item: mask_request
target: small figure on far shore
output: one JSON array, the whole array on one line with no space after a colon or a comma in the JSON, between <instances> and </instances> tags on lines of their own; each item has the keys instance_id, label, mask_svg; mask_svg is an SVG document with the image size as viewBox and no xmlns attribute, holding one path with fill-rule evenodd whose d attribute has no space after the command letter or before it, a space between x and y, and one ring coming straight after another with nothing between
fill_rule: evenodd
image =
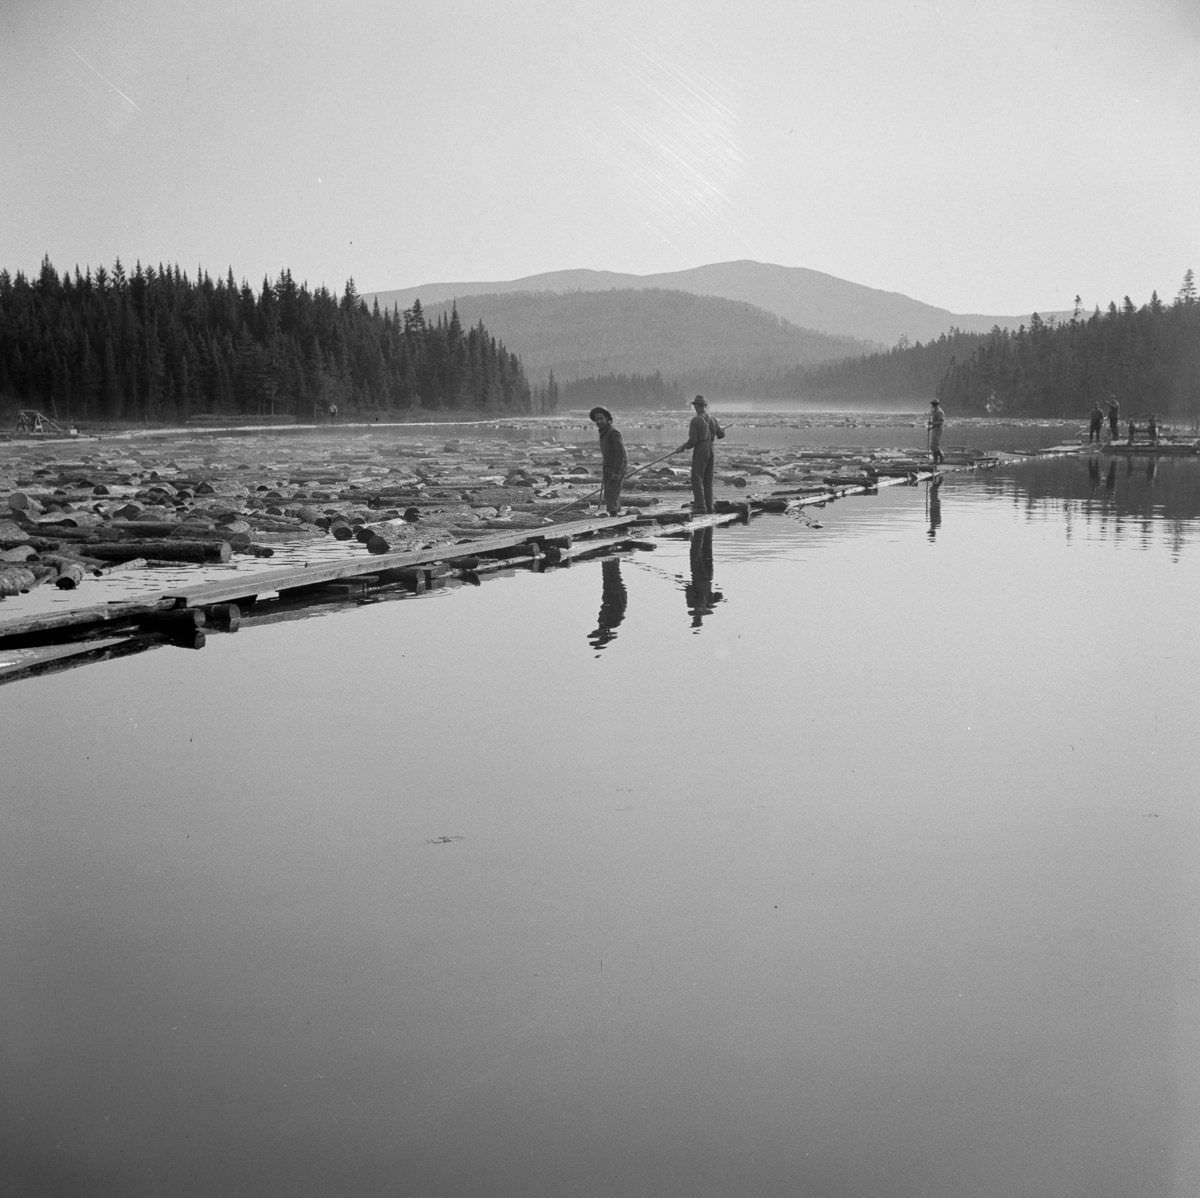
<instances>
[{"instance_id":1,"label":"small figure on far shore","mask_svg":"<svg viewBox=\"0 0 1200 1198\"><path fill-rule=\"evenodd\" d=\"M602 461L602 498L608 515L615 516L619 514L621 486L627 469L627 457L622 435L614 426L612 413L602 405L590 409L589 418L598 427Z\"/></svg>"},{"instance_id":2,"label":"small figure on far shore","mask_svg":"<svg viewBox=\"0 0 1200 1198\"><path fill-rule=\"evenodd\" d=\"M931 412L927 427L929 435L929 450L933 464L939 464L945 459L940 447L944 425L944 414L939 400L935 398L931 403Z\"/></svg>"},{"instance_id":3,"label":"small figure on far shore","mask_svg":"<svg viewBox=\"0 0 1200 1198\"><path fill-rule=\"evenodd\" d=\"M1128 424L1128 442L1132 445L1136 438L1137 434L1137 426L1131 419Z\"/></svg>"},{"instance_id":4,"label":"small figure on far shore","mask_svg":"<svg viewBox=\"0 0 1200 1198\"><path fill-rule=\"evenodd\" d=\"M1118 438L1118 431L1120 407L1115 395L1109 398L1107 402L1107 412L1110 434L1110 438L1114 443Z\"/></svg>"},{"instance_id":5,"label":"small figure on far shore","mask_svg":"<svg viewBox=\"0 0 1200 1198\"><path fill-rule=\"evenodd\" d=\"M1159 427L1157 417L1154 413L1149 417L1148 431L1149 439L1152 444L1157 444L1159 439Z\"/></svg>"},{"instance_id":6,"label":"small figure on far shore","mask_svg":"<svg viewBox=\"0 0 1200 1198\"><path fill-rule=\"evenodd\" d=\"M338 406L335 402L328 405L328 416L330 423L335 423L338 415Z\"/></svg>"},{"instance_id":7,"label":"small figure on far shore","mask_svg":"<svg viewBox=\"0 0 1200 1198\"><path fill-rule=\"evenodd\" d=\"M712 513L714 509L713 489L714 467L713 440L725 438L725 430L715 418L709 414L707 402L702 395L696 395L692 402L695 412L689 424L688 439L676 452L692 449L691 478L694 513Z\"/></svg>"},{"instance_id":8,"label":"small figure on far shore","mask_svg":"<svg viewBox=\"0 0 1200 1198\"><path fill-rule=\"evenodd\" d=\"M1089 427L1089 444L1093 442L1099 443L1101 439L1103 420L1103 412L1098 402L1095 402L1091 411Z\"/></svg>"}]
</instances>

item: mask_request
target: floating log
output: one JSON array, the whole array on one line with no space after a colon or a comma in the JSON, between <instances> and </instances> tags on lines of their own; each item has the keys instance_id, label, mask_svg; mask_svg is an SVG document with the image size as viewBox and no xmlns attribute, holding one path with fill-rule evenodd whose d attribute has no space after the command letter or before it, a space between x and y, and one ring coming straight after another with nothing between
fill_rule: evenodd
<instances>
[{"instance_id":1,"label":"floating log","mask_svg":"<svg viewBox=\"0 0 1200 1198\"><path fill-rule=\"evenodd\" d=\"M152 539L173 536L184 526L183 522L129 519L112 519L107 527L122 538ZM208 531L210 526L198 526L192 523L189 527L196 531Z\"/></svg>"},{"instance_id":2,"label":"floating log","mask_svg":"<svg viewBox=\"0 0 1200 1198\"><path fill-rule=\"evenodd\" d=\"M206 621L205 610L198 608L183 608L148 613L140 616L134 621L141 631L157 635L170 644L178 647L197 649L203 648L207 640L204 628Z\"/></svg>"},{"instance_id":3,"label":"floating log","mask_svg":"<svg viewBox=\"0 0 1200 1198\"><path fill-rule=\"evenodd\" d=\"M567 564L571 561L606 553L635 549L650 550L658 548L653 540L636 539L625 536L578 541L567 547L548 546L545 555L545 564L550 566Z\"/></svg>"},{"instance_id":4,"label":"floating log","mask_svg":"<svg viewBox=\"0 0 1200 1198\"><path fill-rule=\"evenodd\" d=\"M38 583L38 578L34 571L26 566L12 565L0 566L0 597L16 595L33 588Z\"/></svg>"},{"instance_id":5,"label":"floating log","mask_svg":"<svg viewBox=\"0 0 1200 1198\"><path fill-rule=\"evenodd\" d=\"M512 570L520 566L529 566L535 569L540 568L544 560L541 555L525 555L519 554L507 557L485 558L476 559L476 564L472 567L457 568L456 573L459 578L469 582L477 581L476 575Z\"/></svg>"},{"instance_id":6,"label":"floating log","mask_svg":"<svg viewBox=\"0 0 1200 1198\"><path fill-rule=\"evenodd\" d=\"M63 561L58 567L57 573L54 578L54 584L58 589L67 590L74 590L88 574L82 562L76 561Z\"/></svg>"},{"instance_id":7,"label":"floating log","mask_svg":"<svg viewBox=\"0 0 1200 1198\"><path fill-rule=\"evenodd\" d=\"M145 613L136 617L134 622L140 629L173 634L182 630L193 630L205 626L207 618L204 609L196 607L163 610Z\"/></svg>"},{"instance_id":8,"label":"floating log","mask_svg":"<svg viewBox=\"0 0 1200 1198\"><path fill-rule=\"evenodd\" d=\"M52 538L56 540L63 540L86 541L96 537L99 530L93 527L83 528L76 525L59 522L51 522L41 521L31 526L37 529L37 536L44 538Z\"/></svg>"},{"instance_id":9,"label":"floating log","mask_svg":"<svg viewBox=\"0 0 1200 1198\"><path fill-rule=\"evenodd\" d=\"M204 563L225 563L231 561L232 549L228 541L187 541L168 539L156 541L139 541L88 543L87 548L88 555L104 560L123 561L133 557L146 557L161 561Z\"/></svg>"},{"instance_id":10,"label":"floating log","mask_svg":"<svg viewBox=\"0 0 1200 1198\"><path fill-rule=\"evenodd\" d=\"M212 605L205 610L208 626L217 630L231 633L237 631L241 622L241 609L237 603L221 603Z\"/></svg>"}]
</instances>

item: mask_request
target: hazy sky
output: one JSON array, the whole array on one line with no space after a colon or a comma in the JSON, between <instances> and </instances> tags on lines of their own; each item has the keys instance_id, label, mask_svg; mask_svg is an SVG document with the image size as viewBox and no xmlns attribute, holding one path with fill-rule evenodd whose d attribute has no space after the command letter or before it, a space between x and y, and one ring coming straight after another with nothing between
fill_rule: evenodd
<instances>
[{"instance_id":1,"label":"hazy sky","mask_svg":"<svg viewBox=\"0 0 1200 1198\"><path fill-rule=\"evenodd\" d=\"M447 280L493 280L576 267L650 273L742 258L811 268L962 312L1015 314L1116 301L1174 297L1187 267L1200 267L1200 1L1174 0L314 0L6 0L0 11L0 266L33 274L46 254L57 268L172 263L259 283L289 267L298 281L339 291L350 276L362 292Z\"/></svg>"}]
</instances>

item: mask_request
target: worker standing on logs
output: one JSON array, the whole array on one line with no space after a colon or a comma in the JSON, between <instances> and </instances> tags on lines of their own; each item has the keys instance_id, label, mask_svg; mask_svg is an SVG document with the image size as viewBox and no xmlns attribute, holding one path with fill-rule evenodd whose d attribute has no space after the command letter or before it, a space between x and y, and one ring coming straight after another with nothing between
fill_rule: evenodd
<instances>
[{"instance_id":1,"label":"worker standing on logs","mask_svg":"<svg viewBox=\"0 0 1200 1198\"><path fill-rule=\"evenodd\" d=\"M590 409L589 418L598 427L602 461L602 497L608 515L615 516L619 514L621 486L626 473L628 461L622 435L614 426L612 413L602 405Z\"/></svg>"},{"instance_id":2,"label":"worker standing on logs","mask_svg":"<svg viewBox=\"0 0 1200 1198\"><path fill-rule=\"evenodd\" d=\"M930 453L933 465L939 464L945 459L940 448L944 424L944 414L939 400L935 398L931 402L931 414L928 424Z\"/></svg>"},{"instance_id":3,"label":"worker standing on logs","mask_svg":"<svg viewBox=\"0 0 1200 1198\"><path fill-rule=\"evenodd\" d=\"M691 403L696 411L689 424L688 439L676 452L692 449L691 480L693 495L693 513L712 513L714 509L713 491L714 463L713 440L725 438L725 430L715 418L708 413L706 399L698 394Z\"/></svg>"},{"instance_id":4,"label":"worker standing on logs","mask_svg":"<svg viewBox=\"0 0 1200 1198\"><path fill-rule=\"evenodd\" d=\"M1114 394L1107 400L1107 416L1110 432L1110 441L1115 443L1118 438L1118 427L1120 411L1120 406Z\"/></svg>"}]
</instances>

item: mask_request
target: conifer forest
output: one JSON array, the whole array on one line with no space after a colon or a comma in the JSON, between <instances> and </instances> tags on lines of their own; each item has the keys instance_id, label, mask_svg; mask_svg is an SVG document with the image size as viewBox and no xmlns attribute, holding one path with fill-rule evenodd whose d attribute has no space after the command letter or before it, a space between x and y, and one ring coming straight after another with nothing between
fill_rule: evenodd
<instances>
[{"instance_id":1,"label":"conifer forest","mask_svg":"<svg viewBox=\"0 0 1200 1198\"><path fill-rule=\"evenodd\" d=\"M1173 302L1125 303L1084 315L1077 300L1074 314L976 334L952 328L936 339L843 359L755 373L744 360L716 383L717 360L706 373L601 374L530 384L521 361L479 323L465 329L453 304L428 320L418 299L406 310L383 311L359 297L351 279L341 296L295 283L288 269L258 289L200 271L191 279L177 267L106 267L60 275L46 258L36 279L0 270L0 407L35 407L61 421L163 423L211 417L304 422L323 419L332 409L361 418L429 413L544 414L564 407L679 407L690 390L827 407L921 405L935 396L959 415L1076 416L1114 396L1125 411L1200 422L1200 301L1191 269Z\"/></svg>"},{"instance_id":2,"label":"conifer forest","mask_svg":"<svg viewBox=\"0 0 1200 1198\"><path fill-rule=\"evenodd\" d=\"M955 328L928 342L900 343L887 351L807 366L745 384L765 396L790 397L808 405L925 403L935 396L960 415L1004 414L1033 417L1073 417L1114 396L1126 411L1200 421L1200 307L1193 272L1188 269L1175 301L1167 306L1155 294L1147 305L1137 309L1129 299L1085 316L1077 306L1069 320L1043 319L1035 312L1028 323L1015 330L994 327L990 333L964 332Z\"/></svg>"},{"instance_id":3,"label":"conifer forest","mask_svg":"<svg viewBox=\"0 0 1200 1198\"><path fill-rule=\"evenodd\" d=\"M427 324L419 300L402 313L369 309L349 281L342 296L296 284L289 270L257 291L229 275L216 281L201 269L192 279L177 267L137 267L129 275L121 264L61 276L46 258L36 280L0 269L0 403L37 408L64 422L177 422L208 415L306 421L324 418L332 409L361 416L447 410L506 414L544 410L554 399L550 387L534 393L519 361L481 325L465 330L454 311Z\"/></svg>"},{"instance_id":4,"label":"conifer forest","mask_svg":"<svg viewBox=\"0 0 1200 1198\"><path fill-rule=\"evenodd\" d=\"M1085 319L1077 308L1070 320L1060 322L1042 321L1035 312L1029 324L1014 332L993 329L966 359L951 361L936 391L943 403L963 413L1002 412L1015 415L1063 416L1080 414L1113 396L1127 413L1200 420L1200 307L1193 273L1189 268L1174 303L1166 306L1155 293L1147 305L1137 309L1127 297L1120 308L1113 302L1103 314L1098 310Z\"/></svg>"}]
</instances>

